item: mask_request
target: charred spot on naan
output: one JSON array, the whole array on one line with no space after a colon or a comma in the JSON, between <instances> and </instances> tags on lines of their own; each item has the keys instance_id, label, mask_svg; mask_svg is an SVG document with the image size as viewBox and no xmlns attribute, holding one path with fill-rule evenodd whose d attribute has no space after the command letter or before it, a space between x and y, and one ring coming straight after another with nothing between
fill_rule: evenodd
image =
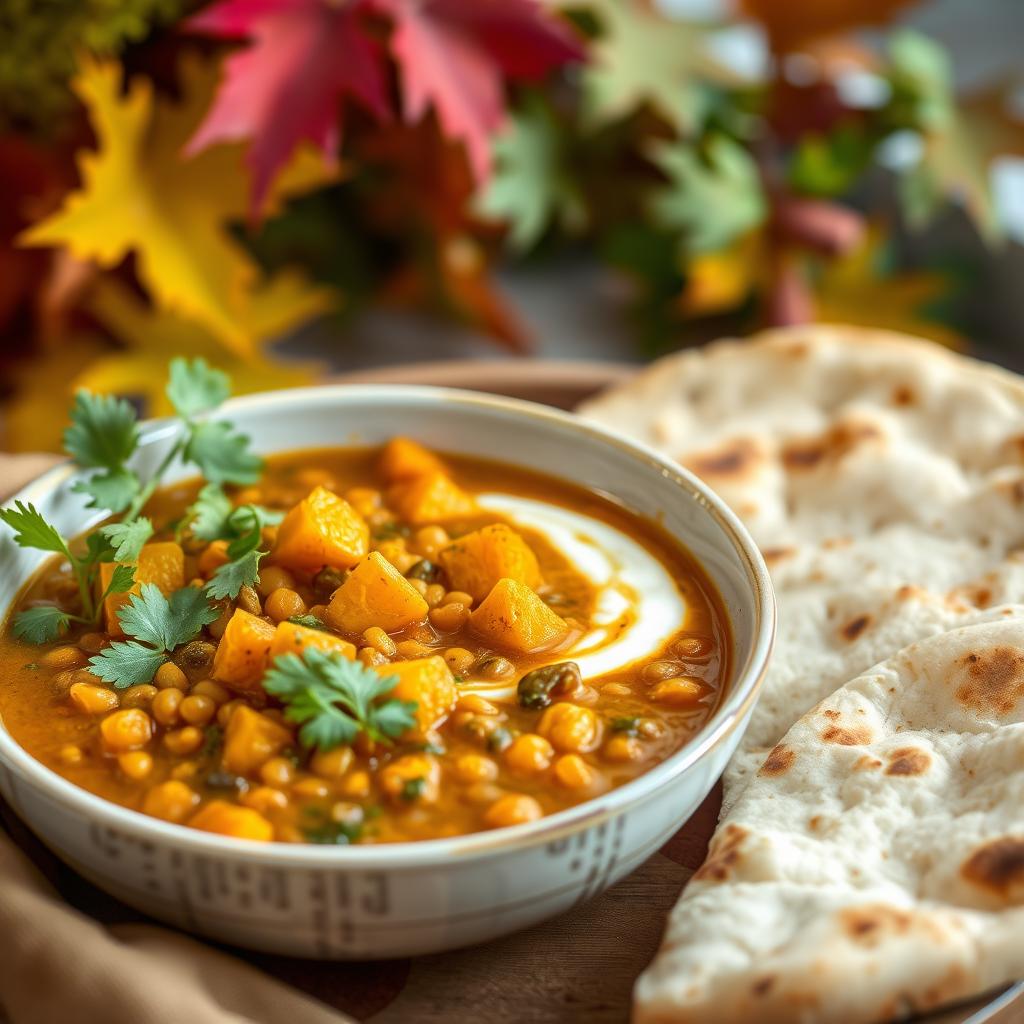
<instances>
[{"instance_id":1,"label":"charred spot on naan","mask_svg":"<svg viewBox=\"0 0 1024 1024\"><path fill-rule=\"evenodd\" d=\"M837 724L833 722L821 732L820 737L825 742L845 746L866 745L872 741L873 735L867 726L858 724L847 726ZM829 719L833 717L827 710L822 714Z\"/></svg>"},{"instance_id":2,"label":"charred spot on naan","mask_svg":"<svg viewBox=\"0 0 1024 1024\"><path fill-rule=\"evenodd\" d=\"M765 561L769 566L776 565L788 558L790 558L797 554L797 549L793 547L774 547L772 548L764 548L761 553Z\"/></svg>"},{"instance_id":3,"label":"charred spot on naan","mask_svg":"<svg viewBox=\"0 0 1024 1024\"><path fill-rule=\"evenodd\" d=\"M821 435L809 438L791 439L782 448L781 456L783 465L792 472L813 469L824 463L835 464L867 444L878 445L884 441L886 435L878 425L868 420L851 419L838 422Z\"/></svg>"},{"instance_id":4,"label":"charred spot on naan","mask_svg":"<svg viewBox=\"0 0 1024 1024\"><path fill-rule=\"evenodd\" d=\"M751 993L757 997L764 997L771 991L775 984L777 978L773 975L766 975L752 982L751 989Z\"/></svg>"},{"instance_id":5,"label":"charred spot on naan","mask_svg":"<svg viewBox=\"0 0 1024 1024\"><path fill-rule=\"evenodd\" d=\"M694 875L692 879L716 882L721 882L729 879L733 868L739 861L741 848L749 833L746 829L733 823L728 823L721 833L713 838L707 859Z\"/></svg>"},{"instance_id":6,"label":"charred spot on naan","mask_svg":"<svg viewBox=\"0 0 1024 1024\"><path fill-rule=\"evenodd\" d=\"M791 748L783 744L778 744L770 752L757 773L762 776L778 776L786 773L792 766L796 759L796 752Z\"/></svg>"},{"instance_id":7,"label":"charred spot on naan","mask_svg":"<svg viewBox=\"0 0 1024 1024\"><path fill-rule=\"evenodd\" d=\"M968 882L995 893L1007 901L1017 903L1024 902L1024 837L1005 836L987 843L975 850L961 867L961 874Z\"/></svg>"},{"instance_id":8,"label":"charred spot on naan","mask_svg":"<svg viewBox=\"0 0 1024 1024\"><path fill-rule=\"evenodd\" d=\"M856 943L870 947L876 946L889 937L907 934L913 926L915 917L909 912L883 904L872 904L859 907L845 908L839 912L840 925L845 935Z\"/></svg>"},{"instance_id":9,"label":"charred spot on naan","mask_svg":"<svg viewBox=\"0 0 1024 1024\"><path fill-rule=\"evenodd\" d=\"M902 384L895 387L892 393L891 400L893 405L899 407L908 407L917 404L917 396L912 387L906 384Z\"/></svg>"},{"instance_id":10,"label":"charred spot on naan","mask_svg":"<svg viewBox=\"0 0 1024 1024\"><path fill-rule=\"evenodd\" d=\"M864 771L877 769L882 767L883 762L877 758L865 754L860 756L853 766L853 771Z\"/></svg>"},{"instance_id":11,"label":"charred spot on naan","mask_svg":"<svg viewBox=\"0 0 1024 1024\"><path fill-rule=\"evenodd\" d=\"M885 775L896 776L914 776L926 773L931 764L931 756L925 751L915 747L903 747L892 752L889 756L889 763L885 770Z\"/></svg>"},{"instance_id":12,"label":"charred spot on naan","mask_svg":"<svg viewBox=\"0 0 1024 1024\"><path fill-rule=\"evenodd\" d=\"M958 668L963 677L955 692L955 697L964 705L980 712L1010 713L1024 694L1024 652L1019 648L1001 645L968 654L959 659Z\"/></svg>"},{"instance_id":13,"label":"charred spot on naan","mask_svg":"<svg viewBox=\"0 0 1024 1024\"><path fill-rule=\"evenodd\" d=\"M703 479L709 479L738 481L752 477L758 467L767 460L763 446L755 440L748 438L734 438L717 449L685 455L678 459L682 464Z\"/></svg>"},{"instance_id":14,"label":"charred spot on naan","mask_svg":"<svg viewBox=\"0 0 1024 1024\"><path fill-rule=\"evenodd\" d=\"M840 631L843 638L850 642L854 641L872 624L872 615L865 613L855 617L843 626Z\"/></svg>"}]
</instances>

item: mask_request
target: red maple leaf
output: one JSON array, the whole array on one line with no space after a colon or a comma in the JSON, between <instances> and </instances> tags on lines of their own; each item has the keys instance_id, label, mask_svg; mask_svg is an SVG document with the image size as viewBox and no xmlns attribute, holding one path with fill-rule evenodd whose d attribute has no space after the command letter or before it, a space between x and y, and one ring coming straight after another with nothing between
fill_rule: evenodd
<instances>
[{"instance_id":1,"label":"red maple leaf","mask_svg":"<svg viewBox=\"0 0 1024 1024\"><path fill-rule=\"evenodd\" d=\"M502 124L505 112L503 78L538 80L559 65L584 59L581 43L568 24L549 14L536 0L375 0L377 7L391 17L394 27L389 46L400 69L405 120L418 121L432 103L445 135L463 141L475 176L482 181L488 176L491 164L490 139Z\"/></svg>"},{"instance_id":2,"label":"red maple leaf","mask_svg":"<svg viewBox=\"0 0 1024 1024\"><path fill-rule=\"evenodd\" d=\"M364 31L360 16L369 4L364 0L340 4L322 0L223 0L188 20L186 25L193 30L220 38L249 40L251 45L226 59L225 78L211 108L184 150L189 156L217 142L251 139L246 159L253 176L253 206L258 209L272 179L300 142L307 139L320 147L329 161L335 158L339 142L344 98L353 98L381 120L390 116L382 51L374 39Z\"/></svg>"}]
</instances>

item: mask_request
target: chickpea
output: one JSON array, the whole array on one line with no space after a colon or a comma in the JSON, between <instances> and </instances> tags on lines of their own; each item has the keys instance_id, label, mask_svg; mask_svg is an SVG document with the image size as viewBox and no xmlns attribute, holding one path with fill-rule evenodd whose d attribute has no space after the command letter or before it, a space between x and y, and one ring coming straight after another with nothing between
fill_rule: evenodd
<instances>
[{"instance_id":1,"label":"chickpea","mask_svg":"<svg viewBox=\"0 0 1024 1024\"><path fill-rule=\"evenodd\" d=\"M465 625L469 617L469 610L467 606L460 603L448 603L433 608L428 612L429 621L439 632L446 633L456 632Z\"/></svg>"},{"instance_id":2,"label":"chickpea","mask_svg":"<svg viewBox=\"0 0 1024 1024\"><path fill-rule=\"evenodd\" d=\"M267 814L276 810L282 810L288 807L289 801L288 795L281 790L266 786L259 786L247 791L239 796L239 800L242 804L255 810L262 814Z\"/></svg>"},{"instance_id":3,"label":"chickpea","mask_svg":"<svg viewBox=\"0 0 1024 1024\"><path fill-rule=\"evenodd\" d=\"M497 779L499 772L498 766L493 760L478 754L471 753L460 756L455 763L455 773L461 781L468 783L492 782Z\"/></svg>"},{"instance_id":4,"label":"chickpea","mask_svg":"<svg viewBox=\"0 0 1024 1024\"><path fill-rule=\"evenodd\" d=\"M287 588L278 588L266 598L265 607L266 613L274 622L280 622L293 617L300 616L306 613L307 607L301 596L294 590Z\"/></svg>"},{"instance_id":5,"label":"chickpea","mask_svg":"<svg viewBox=\"0 0 1024 1024\"><path fill-rule=\"evenodd\" d=\"M595 772L587 762L578 754L570 753L562 756L555 762L553 770L557 781L567 789L582 789L591 787L595 779Z\"/></svg>"},{"instance_id":6,"label":"chickpea","mask_svg":"<svg viewBox=\"0 0 1024 1024\"><path fill-rule=\"evenodd\" d=\"M371 780L369 774L365 771L360 770L349 774L341 783L341 790L344 795L353 798L365 798L371 793Z\"/></svg>"},{"instance_id":7,"label":"chickpea","mask_svg":"<svg viewBox=\"0 0 1024 1024\"><path fill-rule=\"evenodd\" d=\"M289 785L294 779L296 771L295 766L288 758L276 757L268 760L260 767L259 772L260 779L268 786L277 787L283 787Z\"/></svg>"},{"instance_id":8,"label":"chickpea","mask_svg":"<svg viewBox=\"0 0 1024 1024\"><path fill-rule=\"evenodd\" d=\"M413 546L423 557L432 559L436 557L440 550L450 542L450 538L446 530L438 525L430 525L419 528L413 536Z\"/></svg>"},{"instance_id":9,"label":"chickpea","mask_svg":"<svg viewBox=\"0 0 1024 1024\"><path fill-rule=\"evenodd\" d=\"M671 678L679 675L681 667L677 662L662 660L649 663L643 668L642 673L644 680L650 683L656 683L662 680Z\"/></svg>"},{"instance_id":10,"label":"chickpea","mask_svg":"<svg viewBox=\"0 0 1024 1024\"><path fill-rule=\"evenodd\" d=\"M619 763L639 760L643 755L643 749L639 740L635 737L623 734L617 734L608 739L602 750L603 755L607 760Z\"/></svg>"},{"instance_id":11,"label":"chickpea","mask_svg":"<svg viewBox=\"0 0 1024 1024\"><path fill-rule=\"evenodd\" d=\"M75 670L64 670L56 673L50 677L51 684L56 693L67 692L75 682Z\"/></svg>"},{"instance_id":12,"label":"chickpea","mask_svg":"<svg viewBox=\"0 0 1024 1024\"><path fill-rule=\"evenodd\" d=\"M328 797L331 791L327 783L320 779L309 777L294 783L291 788L292 795L301 799L322 799Z\"/></svg>"},{"instance_id":13,"label":"chickpea","mask_svg":"<svg viewBox=\"0 0 1024 1024\"><path fill-rule=\"evenodd\" d=\"M184 698L182 690L173 687L166 689L160 690L153 699L150 710L157 722L163 726L168 727L176 725L179 720L180 708Z\"/></svg>"},{"instance_id":14,"label":"chickpea","mask_svg":"<svg viewBox=\"0 0 1024 1024\"><path fill-rule=\"evenodd\" d=\"M421 596L426 597L428 586L429 586L427 582L421 579L415 578L407 580L410 584Z\"/></svg>"},{"instance_id":15,"label":"chickpea","mask_svg":"<svg viewBox=\"0 0 1024 1024\"><path fill-rule=\"evenodd\" d=\"M697 680L687 677L665 679L654 686L650 692L651 699L655 701L673 706L684 706L691 705L699 699L702 693L702 686Z\"/></svg>"},{"instance_id":16,"label":"chickpea","mask_svg":"<svg viewBox=\"0 0 1024 1024\"><path fill-rule=\"evenodd\" d=\"M217 712L217 724L223 728L226 728L232 716L237 708L246 704L243 700L237 698L230 700L219 708Z\"/></svg>"},{"instance_id":17,"label":"chickpea","mask_svg":"<svg viewBox=\"0 0 1024 1024\"><path fill-rule=\"evenodd\" d=\"M491 681L498 681L510 678L516 671L515 667L511 661L499 655L487 655L477 660L476 671L481 678Z\"/></svg>"},{"instance_id":18,"label":"chickpea","mask_svg":"<svg viewBox=\"0 0 1024 1024\"><path fill-rule=\"evenodd\" d=\"M289 570L278 566L268 566L260 568L260 579L256 588L259 596L266 599L278 589L288 589L294 591L296 584L295 578Z\"/></svg>"},{"instance_id":19,"label":"chickpea","mask_svg":"<svg viewBox=\"0 0 1024 1024\"><path fill-rule=\"evenodd\" d=\"M103 680L88 669L78 669L73 671L72 676L73 683L81 683L89 685L98 685L104 687L109 685Z\"/></svg>"},{"instance_id":20,"label":"chickpea","mask_svg":"<svg viewBox=\"0 0 1024 1024\"><path fill-rule=\"evenodd\" d=\"M190 725L177 730L169 732L164 735L163 742L166 749L173 754L180 756L195 753L202 745L204 741L204 735L201 729Z\"/></svg>"},{"instance_id":21,"label":"chickpea","mask_svg":"<svg viewBox=\"0 0 1024 1024\"><path fill-rule=\"evenodd\" d=\"M694 635L680 638L673 644L672 650L675 655L684 660L703 660L709 657L714 649L713 641L706 637Z\"/></svg>"},{"instance_id":22,"label":"chickpea","mask_svg":"<svg viewBox=\"0 0 1024 1024\"><path fill-rule=\"evenodd\" d=\"M100 730L104 743L109 750L116 753L141 748L149 742L153 733L153 721L145 711L136 708L116 710L101 721Z\"/></svg>"},{"instance_id":23,"label":"chickpea","mask_svg":"<svg viewBox=\"0 0 1024 1024\"><path fill-rule=\"evenodd\" d=\"M181 823L187 818L200 799L199 795L185 783L177 780L170 780L155 786L147 795L143 804L143 813L171 822Z\"/></svg>"},{"instance_id":24,"label":"chickpea","mask_svg":"<svg viewBox=\"0 0 1024 1024\"><path fill-rule=\"evenodd\" d=\"M90 683L78 682L70 686L69 694L71 701L79 711L85 714L96 715L111 711L119 706L120 701L117 693L108 688Z\"/></svg>"},{"instance_id":25,"label":"chickpea","mask_svg":"<svg viewBox=\"0 0 1024 1024\"><path fill-rule=\"evenodd\" d=\"M632 691L629 686L621 683L611 682L601 687L601 693L610 696L623 696L630 695Z\"/></svg>"},{"instance_id":26,"label":"chickpea","mask_svg":"<svg viewBox=\"0 0 1024 1024\"><path fill-rule=\"evenodd\" d=\"M381 508L383 500L381 493L375 489L364 487L354 487L347 490L344 495L345 500L363 517L370 516Z\"/></svg>"},{"instance_id":27,"label":"chickpea","mask_svg":"<svg viewBox=\"0 0 1024 1024\"><path fill-rule=\"evenodd\" d=\"M107 645L108 639L105 634L97 632L90 632L82 635L79 639L78 645L82 650L91 654L96 654L103 650Z\"/></svg>"},{"instance_id":28,"label":"chickpea","mask_svg":"<svg viewBox=\"0 0 1024 1024\"><path fill-rule=\"evenodd\" d=\"M434 653L434 648L415 640L404 640L396 644L396 648L397 654L403 658L410 659L414 659L428 656Z\"/></svg>"},{"instance_id":29,"label":"chickpea","mask_svg":"<svg viewBox=\"0 0 1024 1024\"><path fill-rule=\"evenodd\" d=\"M217 710L217 705L210 697L201 695L191 694L183 699L180 703L178 710L181 718L190 725L197 726L205 726L212 720Z\"/></svg>"},{"instance_id":30,"label":"chickpea","mask_svg":"<svg viewBox=\"0 0 1024 1024\"><path fill-rule=\"evenodd\" d=\"M464 648L452 647L446 650L443 656L451 671L457 675L465 675L471 668L476 660L476 656L470 651Z\"/></svg>"},{"instance_id":31,"label":"chickpea","mask_svg":"<svg viewBox=\"0 0 1024 1024\"><path fill-rule=\"evenodd\" d=\"M473 714L489 716L495 716L500 714L500 710L495 704L476 694L466 694L460 697L456 706L457 710L461 712L469 712Z\"/></svg>"},{"instance_id":32,"label":"chickpea","mask_svg":"<svg viewBox=\"0 0 1024 1024\"><path fill-rule=\"evenodd\" d=\"M219 706L227 702L230 698L230 693L226 688L211 680L202 680L193 686L190 693L194 696L200 696L207 697Z\"/></svg>"},{"instance_id":33,"label":"chickpea","mask_svg":"<svg viewBox=\"0 0 1024 1024\"><path fill-rule=\"evenodd\" d=\"M469 593L461 591L449 591L445 596L441 603L442 606L453 604L461 604L469 608L473 605L473 597Z\"/></svg>"},{"instance_id":34,"label":"chickpea","mask_svg":"<svg viewBox=\"0 0 1024 1024\"><path fill-rule=\"evenodd\" d=\"M84 754L79 746L72 744L68 744L61 747L59 754L61 762L70 766L80 764L84 758Z\"/></svg>"},{"instance_id":35,"label":"chickpea","mask_svg":"<svg viewBox=\"0 0 1024 1024\"><path fill-rule=\"evenodd\" d=\"M565 702L560 702L552 705L544 711L538 726L538 732L545 737L559 750L565 752L574 752L591 750L598 744L600 736L600 724L596 714L592 710Z\"/></svg>"},{"instance_id":36,"label":"chickpea","mask_svg":"<svg viewBox=\"0 0 1024 1024\"><path fill-rule=\"evenodd\" d=\"M483 817L488 827L494 828L505 827L530 822L538 819L543 816L543 810L537 800L525 794L507 794L496 801L487 811Z\"/></svg>"},{"instance_id":37,"label":"chickpea","mask_svg":"<svg viewBox=\"0 0 1024 1024\"><path fill-rule=\"evenodd\" d=\"M350 747L346 746L341 746L328 751L318 751L313 756L310 762L310 768L315 774L327 779L336 779L344 776L353 763L354 755Z\"/></svg>"},{"instance_id":38,"label":"chickpea","mask_svg":"<svg viewBox=\"0 0 1024 1024\"><path fill-rule=\"evenodd\" d=\"M388 657L375 648L367 646L359 649L357 653L358 659L365 665L369 667L388 663Z\"/></svg>"},{"instance_id":39,"label":"chickpea","mask_svg":"<svg viewBox=\"0 0 1024 1024\"><path fill-rule=\"evenodd\" d=\"M259 595L253 587L249 586L241 586L235 602L237 607L253 615L258 616L262 615L262 607Z\"/></svg>"},{"instance_id":40,"label":"chickpea","mask_svg":"<svg viewBox=\"0 0 1024 1024\"><path fill-rule=\"evenodd\" d=\"M396 644L389 635L380 627L371 627L363 632L362 637L366 644L375 649L388 658L394 657L397 652Z\"/></svg>"},{"instance_id":41,"label":"chickpea","mask_svg":"<svg viewBox=\"0 0 1024 1024\"><path fill-rule=\"evenodd\" d=\"M488 805L492 804L505 795L505 791L499 786L491 782L481 782L467 786L463 793L463 798L470 803L476 805Z\"/></svg>"},{"instance_id":42,"label":"chickpea","mask_svg":"<svg viewBox=\"0 0 1024 1024\"><path fill-rule=\"evenodd\" d=\"M144 751L131 751L118 755L118 764L122 774L135 781L140 781L149 775L153 767L153 757Z\"/></svg>"},{"instance_id":43,"label":"chickpea","mask_svg":"<svg viewBox=\"0 0 1024 1024\"><path fill-rule=\"evenodd\" d=\"M188 687L188 680L182 669L172 662L165 662L157 669L154 679L156 686L161 689L173 688L184 692Z\"/></svg>"},{"instance_id":44,"label":"chickpea","mask_svg":"<svg viewBox=\"0 0 1024 1024\"><path fill-rule=\"evenodd\" d=\"M40 666L53 672L72 670L83 667L86 663L86 656L77 646L65 645L49 650L38 659Z\"/></svg>"},{"instance_id":45,"label":"chickpea","mask_svg":"<svg viewBox=\"0 0 1024 1024\"><path fill-rule=\"evenodd\" d=\"M425 753L403 755L384 767L378 775L383 792L394 802L427 804L436 802L440 791L440 766L434 757Z\"/></svg>"},{"instance_id":46,"label":"chickpea","mask_svg":"<svg viewBox=\"0 0 1024 1024\"><path fill-rule=\"evenodd\" d=\"M549 767L555 750L547 739L536 734L526 733L516 738L504 752L506 764L511 770L524 774L535 774L545 770Z\"/></svg>"},{"instance_id":47,"label":"chickpea","mask_svg":"<svg viewBox=\"0 0 1024 1024\"><path fill-rule=\"evenodd\" d=\"M444 587L438 583L429 583L424 596L429 608L433 609L439 606L444 597L446 592Z\"/></svg>"},{"instance_id":48,"label":"chickpea","mask_svg":"<svg viewBox=\"0 0 1024 1024\"><path fill-rule=\"evenodd\" d=\"M191 780L197 775L199 767L195 761L183 761L171 769L170 776L173 780L186 781Z\"/></svg>"},{"instance_id":49,"label":"chickpea","mask_svg":"<svg viewBox=\"0 0 1024 1024\"><path fill-rule=\"evenodd\" d=\"M155 686L148 684L140 684L129 687L121 693L121 707L136 707L147 708L151 703L153 698L159 691Z\"/></svg>"}]
</instances>

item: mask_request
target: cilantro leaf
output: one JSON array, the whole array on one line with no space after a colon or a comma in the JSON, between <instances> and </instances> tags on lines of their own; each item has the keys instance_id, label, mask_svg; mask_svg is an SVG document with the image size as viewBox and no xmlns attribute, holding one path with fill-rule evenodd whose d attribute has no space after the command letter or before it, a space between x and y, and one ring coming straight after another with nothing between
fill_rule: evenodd
<instances>
[{"instance_id":1,"label":"cilantro leaf","mask_svg":"<svg viewBox=\"0 0 1024 1024\"><path fill-rule=\"evenodd\" d=\"M202 487L189 510L188 517L190 521L189 530L195 538L208 542L225 537L229 528L228 520L233 510L232 502L218 484L208 483Z\"/></svg>"},{"instance_id":2,"label":"cilantro leaf","mask_svg":"<svg viewBox=\"0 0 1024 1024\"><path fill-rule=\"evenodd\" d=\"M314 629L318 629L322 631L326 631L327 627L323 620L313 615L308 614L291 617L286 621L307 628Z\"/></svg>"},{"instance_id":3,"label":"cilantro leaf","mask_svg":"<svg viewBox=\"0 0 1024 1024\"><path fill-rule=\"evenodd\" d=\"M165 392L180 417L189 420L222 404L230 396L230 379L224 372L210 367L203 358L188 360L180 357L172 360L169 367L169 379Z\"/></svg>"},{"instance_id":4,"label":"cilantro leaf","mask_svg":"<svg viewBox=\"0 0 1024 1024\"><path fill-rule=\"evenodd\" d=\"M264 461L249 450L249 437L238 432L227 422L214 421L194 424L184 450L185 458L198 466L208 481L212 483L252 484L258 481Z\"/></svg>"},{"instance_id":5,"label":"cilantro leaf","mask_svg":"<svg viewBox=\"0 0 1024 1024\"><path fill-rule=\"evenodd\" d=\"M254 586L259 580L259 565L266 552L251 550L240 557L217 568L205 588L207 594L216 601L225 598L235 599L243 586Z\"/></svg>"},{"instance_id":6,"label":"cilantro leaf","mask_svg":"<svg viewBox=\"0 0 1024 1024\"><path fill-rule=\"evenodd\" d=\"M98 654L91 658L89 664L92 672L118 689L151 682L157 670L166 659L166 653L135 641L115 641Z\"/></svg>"},{"instance_id":7,"label":"cilantro leaf","mask_svg":"<svg viewBox=\"0 0 1024 1024\"><path fill-rule=\"evenodd\" d=\"M112 548L114 561L122 562L131 562L137 559L143 546L153 534L152 521L144 516L130 522L110 524L100 528L100 533L109 541Z\"/></svg>"},{"instance_id":8,"label":"cilantro leaf","mask_svg":"<svg viewBox=\"0 0 1024 1024\"><path fill-rule=\"evenodd\" d=\"M109 595L124 593L131 589L134 584L135 567L127 564L118 564L114 568L110 582L102 594L100 600L101 604Z\"/></svg>"},{"instance_id":9,"label":"cilantro leaf","mask_svg":"<svg viewBox=\"0 0 1024 1024\"><path fill-rule=\"evenodd\" d=\"M169 651L193 639L205 625L210 624L220 616L222 610L210 604L203 589L195 587L186 587L172 593L169 602L171 620L165 632L166 647Z\"/></svg>"},{"instance_id":10,"label":"cilantro leaf","mask_svg":"<svg viewBox=\"0 0 1024 1024\"><path fill-rule=\"evenodd\" d=\"M34 505L16 501L13 508L0 508L0 519L15 531L14 541L21 547L60 553L72 558L66 542L57 529L49 523Z\"/></svg>"},{"instance_id":11,"label":"cilantro leaf","mask_svg":"<svg viewBox=\"0 0 1024 1024\"><path fill-rule=\"evenodd\" d=\"M81 467L94 467L112 470L120 469L137 447L139 438L136 413L130 402L111 396L93 394L84 390L76 393L71 413L71 424L65 431L63 441L65 450Z\"/></svg>"},{"instance_id":12,"label":"cilantro leaf","mask_svg":"<svg viewBox=\"0 0 1024 1024\"><path fill-rule=\"evenodd\" d=\"M59 608L51 606L38 606L23 611L14 616L13 629L15 636L30 643L39 644L50 642L67 631L70 620L70 616Z\"/></svg>"},{"instance_id":13,"label":"cilantro leaf","mask_svg":"<svg viewBox=\"0 0 1024 1024\"><path fill-rule=\"evenodd\" d=\"M119 513L125 511L140 492L141 484L136 474L127 468L121 467L95 474L86 480L77 482L72 488L73 492L87 494L90 499L86 507L108 509L112 512Z\"/></svg>"},{"instance_id":14,"label":"cilantro leaf","mask_svg":"<svg viewBox=\"0 0 1024 1024\"><path fill-rule=\"evenodd\" d=\"M351 742L362 732L375 741L384 742L415 725L416 703L394 699L380 700L397 686L397 677L383 677L359 662L350 660L337 653L308 648L301 656L290 654L277 658L264 677L263 688L283 701L286 718L301 725L299 737L304 746L326 750Z\"/></svg>"}]
</instances>

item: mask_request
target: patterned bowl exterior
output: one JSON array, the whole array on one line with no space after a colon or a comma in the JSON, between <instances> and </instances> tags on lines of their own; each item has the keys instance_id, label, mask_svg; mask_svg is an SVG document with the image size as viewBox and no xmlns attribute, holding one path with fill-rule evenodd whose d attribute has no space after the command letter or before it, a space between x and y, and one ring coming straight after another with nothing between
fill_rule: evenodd
<instances>
[{"instance_id":1,"label":"patterned bowl exterior","mask_svg":"<svg viewBox=\"0 0 1024 1024\"><path fill-rule=\"evenodd\" d=\"M0 727L0 793L40 838L89 881L156 919L238 946L303 957L359 959L430 953L485 941L552 917L603 891L645 860L689 817L712 787L738 743L757 695L774 636L774 602L767 573L753 542L725 506L696 479L658 456L615 435L544 407L444 389L391 386L341 386L276 393L233 401L226 411L264 453L316 446L378 443L398 433L413 435L433 448L517 463L613 494L631 509L658 520L693 551L718 586L732 625L732 674L724 700L704 730L679 753L627 785L580 806L527 825L451 839L373 847L329 848L243 842L173 826L108 803L68 783L30 757ZM77 473L66 464L41 477L15 497L35 503L67 533L79 532L97 519L69 489ZM5 611L41 558L0 537L0 611ZM157 422L145 430L139 468L152 469L172 441L173 427Z\"/></svg>"}]
</instances>

